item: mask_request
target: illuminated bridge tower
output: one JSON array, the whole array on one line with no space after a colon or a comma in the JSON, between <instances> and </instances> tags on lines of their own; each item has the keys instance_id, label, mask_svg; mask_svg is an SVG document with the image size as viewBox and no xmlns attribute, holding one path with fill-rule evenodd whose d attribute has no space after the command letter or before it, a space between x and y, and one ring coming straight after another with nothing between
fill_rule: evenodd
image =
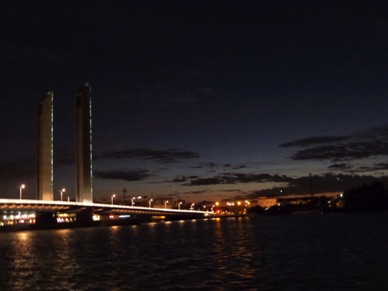
<instances>
[{"instance_id":1,"label":"illuminated bridge tower","mask_svg":"<svg viewBox=\"0 0 388 291\"><path fill-rule=\"evenodd\" d=\"M37 200L53 201L53 93L49 91L38 104L38 122L37 145L38 156L37 167Z\"/></svg>"},{"instance_id":2,"label":"illuminated bridge tower","mask_svg":"<svg viewBox=\"0 0 388 291\"><path fill-rule=\"evenodd\" d=\"M93 202L92 177L92 124L91 91L91 87L89 83L86 83L76 96L76 150L75 148L76 156L76 202Z\"/></svg>"}]
</instances>

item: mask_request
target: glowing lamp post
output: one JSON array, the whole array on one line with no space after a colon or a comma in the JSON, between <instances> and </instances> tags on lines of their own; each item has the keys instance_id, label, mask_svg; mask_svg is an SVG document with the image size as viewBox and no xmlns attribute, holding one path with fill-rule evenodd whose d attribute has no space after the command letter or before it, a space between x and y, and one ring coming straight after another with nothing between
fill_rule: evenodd
<instances>
[{"instance_id":1,"label":"glowing lamp post","mask_svg":"<svg viewBox=\"0 0 388 291\"><path fill-rule=\"evenodd\" d=\"M111 197L111 202L112 206L114 203L114 199L116 196L114 193Z\"/></svg>"},{"instance_id":2,"label":"glowing lamp post","mask_svg":"<svg viewBox=\"0 0 388 291\"><path fill-rule=\"evenodd\" d=\"M25 184L22 184L19 189L20 191L20 201L22 198L22 190L25 189L26 185L25 187Z\"/></svg>"},{"instance_id":3,"label":"glowing lamp post","mask_svg":"<svg viewBox=\"0 0 388 291\"><path fill-rule=\"evenodd\" d=\"M183 202L179 202L178 204L178 208L180 211L182 203Z\"/></svg>"},{"instance_id":4,"label":"glowing lamp post","mask_svg":"<svg viewBox=\"0 0 388 291\"><path fill-rule=\"evenodd\" d=\"M149 206L151 209L153 199L150 199L149 202Z\"/></svg>"},{"instance_id":5,"label":"glowing lamp post","mask_svg":"<svg viewBox=\"0 0 388 291\"><path fill-rule=\"evenodd\" d=\"M64 188L63 187L60 191L60 201L63 201L63 193L67 190Z\"/></svg>"},{"instance_id":6,"label":"glowing lamp post","mask_svg":"<svg viewBox=\"0 0 388 291\"><path fill-rule=\"evenodd\" d=\"M165 201L164 205L166 210L167 206L168 201Z\"/></svg>"}]
</instances>

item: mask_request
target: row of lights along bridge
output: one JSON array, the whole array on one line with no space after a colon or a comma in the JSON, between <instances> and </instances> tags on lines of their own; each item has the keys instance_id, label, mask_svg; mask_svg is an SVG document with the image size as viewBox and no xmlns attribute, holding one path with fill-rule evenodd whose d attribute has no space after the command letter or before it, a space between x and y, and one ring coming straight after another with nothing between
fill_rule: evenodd
<instances>
[{"instance_id":1,"label":"row of lights along bridge","mask_svg":"<svg viewBox=\"0 0 388 291\"><path fill-rule=\"evenodd\" d=\"M135 206L135 203L136 197L132 197L131 200L131 206ZM113 194L111 197L111 203L113 206L114 202L114 198L116 198L116 194ZM152 206L152 202L154 201L152 198L148 200L148 202L150 209ZM165 202L164 200L164 208L166 209L169 202L167 199ZM179 210L181 209L182 201L181 201L177 203L177 205ZM138 196L137 199L139 199L143 198L142 196ZM194 205L195 204L192 204L192 208Z\"/></svg>"},{"instance_id":2,"label":"row of lights along bridge","mask_svg":"<svg viewBox=\"0 0 388 291\"><path fill-rule=\"evenodd\" d=\"M21 184L19 188L20 200L22 199L22 195L23 191L26 187L26 185L25 184ZM60 194L60 201L63 201L63 194L67 191L64 187L59 190ZM131 206L135 206L135 202L136 198L139 199L144 198L140 196L136 197L132 197L130 201L131 201ZM148 205L151 209L154 200L152 198L148 200ZM111 195L111 205L114 205L114 199L116 198L116 194L112 194L114 195ZM180 201L177 204L178 209L180 210L183 203L184 202ZM215 206L218 207L220 202L216 202L211 208L211 212ZM164 208L166 209L169 202L167 199L165 202L164 200ZM235 206L234 202L228 202L227 205L230 206ZM193 210L195 205L193 202L190 207L191 210ZM250 202L249 201L245 201L245 206L249 206ZM69 203L70 199L70 196L67 196L67 200ZM241 204L241 202L236 203L239 207Z\"/></svg>"},{"instance_id":3,"label":"row of lights along bridge","mask_svg":"<svg viewBox=\"0 0 388 291\"><path fill-rule=\"evenodd\" d=\"M27 188L25 184L21 184L19 188L20 200L22 200L22 195L23 189ZM63 201L63 193L67 191L65 190L67 189L64 188L60 189L60 201ZM132 197L131 200L131 206L135 206L135 201L136 197ZM116 197L116 193L111 196L111 203L113 206L114 202L114 198ZM149 207L153 207L152 206L153 198L149 199ZM168 200L164 202L164 208L167 208L167 204L170 202ZM179 202L178 205L178 209L180 209L182 202ZM66 200L70 201L70 196L66 197L69 198ZM143 197L139 196L138 199L140 199Z\"/></svg>"},{"instance_id":4,"label":"row of lights along bridge","mask_svg":"<svg viewBox=\"0 0 388 291\"><path fill-rule=\"evenodd\" d=\"M22 196L23 190L24 188L25 190L26 186L25 184L21 184L19 188L19 192L20 200L22 200ZM59 190L60 192L60 201L63 201L63 193L67 191L65 190L67 189L63 188ZM67 201L70 201L70 196L68 196L67 199Z\"/></svg>"}]
</instances>

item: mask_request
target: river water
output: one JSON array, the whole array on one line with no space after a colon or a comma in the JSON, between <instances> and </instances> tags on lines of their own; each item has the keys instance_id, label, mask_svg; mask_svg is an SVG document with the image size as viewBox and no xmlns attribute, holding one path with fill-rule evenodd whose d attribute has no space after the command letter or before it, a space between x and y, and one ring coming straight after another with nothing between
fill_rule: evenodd
<instances>
[{"instance_id":1,"label":"river water","mask_svg":"<svg viewBox=\"0 0 388 291\"><path fill-rule=\"evenodd\" d=\"M165 222L145 224L138 226L122 226L59 230L26 231L10 233L0 233L0 290L228 290L388 290L388 213L373 214L303 215L279 216L261 216L250 218Z\"/></svg>"}]
</instances>

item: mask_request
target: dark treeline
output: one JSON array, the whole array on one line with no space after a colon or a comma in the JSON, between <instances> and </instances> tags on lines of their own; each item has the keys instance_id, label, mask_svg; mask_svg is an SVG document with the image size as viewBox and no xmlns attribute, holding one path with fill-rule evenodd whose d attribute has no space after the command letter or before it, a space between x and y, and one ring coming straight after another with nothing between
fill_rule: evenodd
<instances>
[{"instance_id":1,"label":"dark treeline","mask_svg":"<svg viewBox=\"0 0 388 291\"><path fill-rule=\"evenodd\" d=\"M349 189L344 191L343 196L343 207L348 210L355 211L381 211L388 210L388 190L382 182L376 182L369 185L364 185L360 187Z\"/></svg>"},{"instance_id":2,"label":"dark treeline","mask_svg":"<svg viewBox=\"0 0 388 291\"><path fill-rule=\"evenodd\" d=\"M289 201L280 199L278 199L278 204L274 205L267 209L265 209L259 206L255 206L248 209L248 213L263 214L288 214L291 212L314 210L319 210L323 213L350 212L363 212L386 211L388 210L388 189L383 181L377 181L370 184L365 184L361 186L348 189L343 192L343 194L331 199L323 196L319 197L311 197L302 203Z\"/></svg>"}]
</instances>

